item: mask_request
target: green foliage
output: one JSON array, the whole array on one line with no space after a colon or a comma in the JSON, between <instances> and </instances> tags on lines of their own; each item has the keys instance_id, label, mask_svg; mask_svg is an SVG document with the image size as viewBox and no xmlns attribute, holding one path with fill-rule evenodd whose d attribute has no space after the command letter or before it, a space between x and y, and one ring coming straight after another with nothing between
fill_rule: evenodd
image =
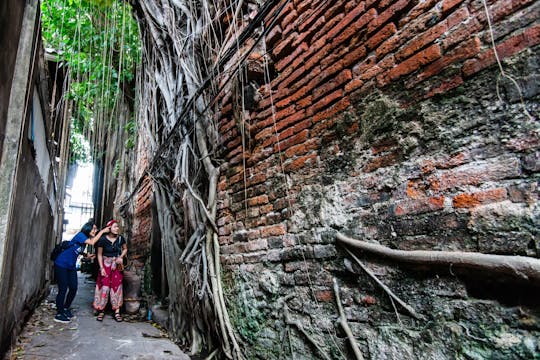
<instances>
[{"instance_id":1,"label":"green foliage","mask_svg":"<svg viewBox=\"0 0 540 360\"><path fill-rule=\"evenodd\" d=\"M120 160L118 160L120 159L116 160L113 172L113 177L116 178L117 178L120 173L120 172L122 168L122 164Z\"/></svg>"},{"instance_id":2,"label":"green foliage","mask_svg":"<svg viewBox=\"0 0 540 360\"><path fill-rule=\"evenodd\" d=\"M86 163L90 161L90 147L88 142L82 134L74 132L70 138L70 161L69 159L70 164L75 164L73 163L79 162Z\"/></svg>"},{"instance_id":3,"label":"green foliage","mask_svg":"<svg viewBox=\"0 0 540 360\"><path fill-rule=\"evenodd\" d=\"M126 140L125 145L126 149L130 150L134 148L136 142L137 128L137 124L135 120L131 119L132 120L128 121L124 127L124 129L127 133L128 134L128 138Z\"/></svg>"},{"instance_id":4,"label":"green foliage","mask_svg":"<svg viewBox=\"0 0 540 360\"><path fill-rule=\"evenodd\" d=\"M140 61L140 40L137 26L131 14L131 8L125 1L103 0L43 0L41 5L42 15L41 19L43 38L46 50L59 61L69 66L71 83L66 95L74 103L72 136L86 134L91 135L95 130L95 119L104 118L112 112L123 88L127 86L134 87L135 68ZM83 161L78 156L81 151L73 151L74 161ZM75 144L80 140L71 140Z\"/></svg>"}]
</instances>

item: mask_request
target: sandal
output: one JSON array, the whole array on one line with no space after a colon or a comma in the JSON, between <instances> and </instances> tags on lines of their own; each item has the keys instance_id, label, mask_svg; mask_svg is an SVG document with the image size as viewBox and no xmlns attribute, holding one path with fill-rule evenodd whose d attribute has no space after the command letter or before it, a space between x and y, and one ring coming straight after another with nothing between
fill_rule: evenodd
<instances>
[{"instance_id":1,"label":"sandal","mask_svg":"<svg viewBox=\"0 0 540 360\"><path fill-rule=\"evenodd\" d=\"M96 318L97 321L103 321L105 313L104 315L103 311L102 313L99 313Z\"/></svg>"},{"instance_id":2,"label":"sandal","mask_svg":"<svg viewBox=\"0 0 540 360\"><path fill-rule=\"evenodd\" d=\"M118 313L115 313L114 318L117 322L122 322L123 320L122 315L121 317L120 313L116 312Z\"/></svg>"}]
</instances>

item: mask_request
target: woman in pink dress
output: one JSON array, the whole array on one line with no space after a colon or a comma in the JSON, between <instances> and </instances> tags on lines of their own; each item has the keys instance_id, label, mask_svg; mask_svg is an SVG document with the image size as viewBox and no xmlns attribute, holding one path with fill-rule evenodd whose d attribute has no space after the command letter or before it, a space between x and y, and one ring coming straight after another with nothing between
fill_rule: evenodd
<instances>
[{"instance_id":1,"label":"woman in pink dress","mask_svg":"<svg viewBox=\"0 0 540 360\"><path fill-rule=\"evenodd\" d=\"M96 244L99 269L96 286L93 306L98 313L97 320L102 321L104 317L104 310L110 298L111 306L115 314L114 319L119 322L123 320L120 314L120 309L123 303L123 291L122 287L123 275L123 260L127 253L127 245L126 241L119 233L119 227L116 220L110 220L106 226L110 228L110 232L102 236Z\"/></svg>"}]
</instances>

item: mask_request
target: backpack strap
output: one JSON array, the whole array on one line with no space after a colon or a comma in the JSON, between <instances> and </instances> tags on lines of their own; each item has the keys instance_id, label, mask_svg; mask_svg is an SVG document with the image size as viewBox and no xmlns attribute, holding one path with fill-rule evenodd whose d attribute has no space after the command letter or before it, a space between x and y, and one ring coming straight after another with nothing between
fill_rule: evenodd
<instances>
[{"instance_id":1,"label":"backpack strap","mask_svg":"<svg viewBox=\"0 0 540 360\"><path fill-rule=\"evenodd\" d=\"M126 242L123 236L121 235L119 235L119 237L117 241L114 246L115 246L117 254L117 256L120 256L122 252L122 245Z\"/></svg>"}]
</instances>

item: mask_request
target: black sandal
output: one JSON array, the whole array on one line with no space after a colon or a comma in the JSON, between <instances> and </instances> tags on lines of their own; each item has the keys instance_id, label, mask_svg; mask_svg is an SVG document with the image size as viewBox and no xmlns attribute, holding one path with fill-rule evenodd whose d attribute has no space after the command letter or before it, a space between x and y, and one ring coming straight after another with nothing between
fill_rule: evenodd
<instances>
[{"instance_id":1,"label":"black sandal","mask_svg":"<svg viewBox=\"0 0 540 360\"><path fill-rule=\"evenodd\" d=\"M104 317L105 314L102 312L98 314L96 318L97 321L103 321Z\"/></svg>"},{"instance_id":2,"label":"black sandal","mask_svg":"<svg viewBox=\"0 0 540 360\"><path fill-rule=\"evenodd\" d=\"M116 314L115 312L114 319L118 322L122 322L123 320L123 319L119 312L117 312Z\"/></svg>"}]
</instances>

